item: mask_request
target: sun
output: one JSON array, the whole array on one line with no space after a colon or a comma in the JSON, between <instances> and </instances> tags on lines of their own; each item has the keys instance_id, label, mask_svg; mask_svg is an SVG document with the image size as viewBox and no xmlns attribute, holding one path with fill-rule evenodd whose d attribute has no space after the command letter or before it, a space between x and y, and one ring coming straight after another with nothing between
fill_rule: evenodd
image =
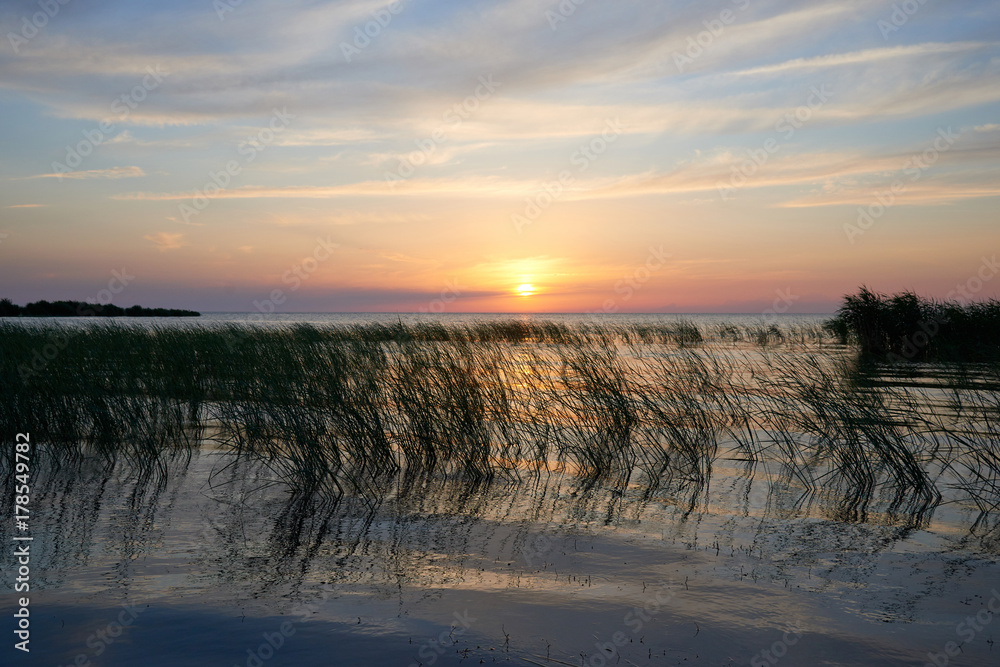
<instances>
[{"instance_id":1,"label":"sun","mask_svg":"<svg viewBox=\"0 0 1000 667\"><path fill-rule=\"evenodd\" d=\"M519 296L525 297L534 295L536 291L533 285L529 283L525 283L518 286L516 290Z\"/></svg>"}]
</instances>

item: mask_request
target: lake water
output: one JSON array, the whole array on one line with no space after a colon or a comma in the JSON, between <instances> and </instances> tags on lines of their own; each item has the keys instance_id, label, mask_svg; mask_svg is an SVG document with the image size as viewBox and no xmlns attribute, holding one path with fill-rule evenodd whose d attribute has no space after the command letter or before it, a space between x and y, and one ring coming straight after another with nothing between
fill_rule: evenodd
<instances>
[{"instance_id":1,"label":"lake water","mask_svg":"<svg viewBox=\"0 0 1000 667\"><path fill-rule=\"evenodd\" d=\"M527 322L551 321L568 325L587 324L610 324L617 325L673 323L687 321L706 328L727 324L746 326L774 323L783 327L799 325L820 325L831 318L833 314L651 314L559 313L545 314L467 313L257 313L205 313L195 318L148 318L144 317L112 318L19 318L6 320L28 324L57 323L61 325L86 325L110 321L138 325L169 326L212 326L221 323L234 323L258 325L304 323L323 326L350 326L377 323L386 325L402 322L406 324L427 323L440 323L450 326L466 326L479 322L504 321L514 319Z\"/></svg>"},{"instance_id":2,"label":"lake water","mask_svg":"<svg viewBox=\"0 0 1000 667\"><path fill-rule=\"evenodd\" d=\"M974 665L1000 664L1000 620L1000 573L998 532L945 470L934 477L944 496L923 505L879 491L855 502L843 471L817 464L811 486L775 458L752 463L722 436L707 479L676 474L654 489L634 481L595 483L566 468L519 472L481 481L443 470L392 476L377 488L335 499L292 493L266 461L238 458L209 430L190 456L164 457L160 466L145 469L120 460L110 469L93 461L59 467L40 464L33 477L31 528L31 653L13 650L15 595L5 595L1 610L9 628L1 653L3 665L206 665L260 667L275 665L470 665L499 663L549 665ZM508 315L304 315L277 316L268 321L344 325L438 320L458 326ZM729 323L758 326L760 316L615 315L602 318L616 324L691 321L706 329ZM782 350L746 346L703 350L704 354L764 361ZM0 523L4 572L15 573L14 527ZM245 314L215 314L192 320L164 320L165 326L251 321ZM777 317L782 328L817 326L829 316ZM533 315L526 318L582 324L579 315ZM844 354L835 347L819 349L822 356Z\"/></svg>"}]
</instances>

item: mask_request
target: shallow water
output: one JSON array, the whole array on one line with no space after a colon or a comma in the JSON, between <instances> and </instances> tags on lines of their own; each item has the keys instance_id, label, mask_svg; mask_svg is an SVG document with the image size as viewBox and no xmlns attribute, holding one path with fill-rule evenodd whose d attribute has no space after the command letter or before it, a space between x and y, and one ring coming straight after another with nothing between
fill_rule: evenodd
<instances>
[{"instance_id":1,"label":"shallow water","mask_svg":"<svg viewBox=\"0 0 1000 667\"><path fill-rule=\"evenodd\" d=\"M1000 611L1000 535L995 512L982 514L959 467L936 471L931 478L941 498L912 492L876 465L877 483L866 491L853 488L850 465L818 453L827 445L814 434L788 433L815 457L794 469L776 444L754 461L721 431L708 450L710 461L678 466L652 487L639 477L584 479L567 460L505 461L499 474L488 481L407 468L337 499L309 492L252 457L237 458L220 443L221 419L209 423L192 455L130 462L121 457L109 471L89 458L78 464L37 458L32 477L30 654L15 651L11 632L0 653L0 665L403 665L512 664L571 665L987 665L1000 663L992 641L1000 626L991 610ZM846 352L841 348L802 349L790 344L779 365L764 364L774 351L747 345L702 348L703 358L733 355L732 384L747 405L778 406L777 424L800 408L801 395L781 404L782 382L753 386L753 373L793 373L814 352L827 362ZM943 387L949 369L922 366L919 374L868 376L859 379L883 389L887 416L902 399L916 401L909 411L959 419L958 432L993 437L972 415L948 412L957 391ZM470 376L504 378L523 400L512 412L515 423L534 410L551 348L525 344L505 353L534 373ZM682 355L676 348L617 346L618 360L640 375L684 367L641 364ZM13 524L0 523L4 573L16 572ZM705 393L695 383L676 396L696 396L702 416L721 411L721 397ZM908 446L922 456L934 445L932 433L900 428ZM546 424L573 428L573 405L564 404ZM12 630L16 599L7 593L0 609ZM483 316L457 316L446 324L468 324ZM351 324L349 315L316 324ZM969 401L983 387L962 389ZM578 433L600 431L599 419ZM221 315L198 324L233 321ZM676 316L634 316L658 321Z\"/></svg>"},{"instance_id":2,"label":"shallow water","mask_svg":"<svg viewBox=\"0 0 1000 667\"><path fill-rule=\"evenodd\" d=\"M782 475L748 474L745 463L719 461L709 489L667 488L644 500L637 489L590 488L561 472L479 486L441 477L395 480L380 498L346 498L339 503L292 499L282 486L259 488L268 475L251 466L226 467L229 455L205 448L188 463L180 460L156 486L128 471L64 470L39 481L32 524L31 656L4 647L5 664L210 665L521 664L626 664L922 665L950 641L964 642L954 665L993 665L992 637L1000 625L958 626L966 618L1000 603L1000 572L993 547L969 534L970 513L946 504L926 517L885 517L872 512L863 523L832 520L830 501L801 502ZM2 613L9 619L14 610L8 595ZM5 549L5 571L14 565Z\"/></svg>"},{"instance_id":3,"label":"shallow water","mask_svg":"<svg viewBox=\"0 0 1000 667\"><path fill-rule=\"evenodd\" d=\"M680 322L691 322L704 329L720 325L752 326L764 323L785 327L800 325L820 325L831 318L833 314L729 314L705 313L683 314L657 313L536 313L532 314L484 313L239 313L207 312L198 317L156 318L136 317L118 318L48 317L42 318L22 317L6 320L11 323L32 324L89 325L111 321L142 326L214 326L233 323L264 325L310 324L320 326L344 326L376 324L390 325L401 321L405 324L438 323L448 326L466 326L481 322L506 322L512 319L527 322L554 322L571 326L583 324L608 324L621 325L644 324L668 324Z\"/></svg>"}]
</instances>

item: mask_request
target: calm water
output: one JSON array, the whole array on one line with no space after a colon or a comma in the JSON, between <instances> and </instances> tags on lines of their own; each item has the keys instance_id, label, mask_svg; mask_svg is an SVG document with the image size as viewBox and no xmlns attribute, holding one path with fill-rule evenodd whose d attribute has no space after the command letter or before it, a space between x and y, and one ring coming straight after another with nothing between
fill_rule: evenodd
<instances>
[{"instance_id":1,"label":"calm water","mask_svg":"<svg viewBox=\"0 0 1000 667\"><path fill-rule=\"evenodd\" d=\"M820 325L830 318L833 314L777 314L773 315L745 314L566 314L448 313L283 313L270 314L249 313L204 313L198 318L18 318L7 321L31 323L87 324L112 320L117 322L163 326L196 324L209 326L219 323L271 324L278 323L308 323L318 325L337 325L344 326L371 323L391 324L400 321L406 324L438 322L448 325L463 326L483 321L501 321L513 319L528 321L550 321L567 324L651 324L690 321L701 327L707 328L729 323L748 326L774 323L779 326Z\"/></svg>"},{"instance_id":2,"label":"calm water","mask_svg":"<svg viewBox=\"0 0 1000 667\"><path fill-rule=\"evenodd\" d=\"M959 622L987 607L1000 581L995 555L969 538L964 512L951 510L939 521L917 525L876 514L862 522L839 519L833 506L820 501L803 504L793 487L749 473L740 462L721 462L703 499L692 504L691 489L669 488L651 498L590 487L559 473L531 481L474 485L436 477L389 485L381 498L348 499L336 506L293 502L278 488L262 488L262 470L226 466L227 455L205 449L189 463L173 463L161 487L126 470L83 469L47 476L36 492L32 550L32 654L17 655L4 646L5 664L184 665L446 665L494 663L602 665L602 653L640 665L759 664L765 650L787 653L788 665L920 665L955 638ZM993 626L984 626L954 665L991 665ZM14 608L6 597L4 617L10 619Z\"/></svg>"},{"instance_id":3,"label":"calm water","mask_svg":"<svg viewBox=\"0 0 1000 667\"><path fill-rule=\"evenodd\" d=\"M31 654L13 650L14 595L4 595L0 612L8 621L0 665L206 665L260 667L275 665L472 665L501 663L546 665L857 665L998 665L1000 626L989 609L1000 610L1000 548L995 523L977 524L978 509L944 480L945 497L934 507L902 511L893 498L874 497L864 511L845 511L845 488L809 489L775 461L753 465L722 447L708 480L674 479L650 493L638 485L601 486L560 471L475 483L442 473L393 477L363 496L349 495L338 502L290 493L264 462L239 461L209 437L189 458L163 459L161 467L137 467L121 460L110 470L90 462L59 467L39 459L33 478L31 533ZM271 317L266 321L329 324L436 320L458 325L509 315L302 314ZM602 315L613 323L691 320L706 329L724 323L759 325L760 316L698 315ZM156 320L169 326L257 320L245 314L210 314L196 320ZM4 573L16 572L12 524L0 523ZM820 324L828 315L775 317L781 326ZM522 317L577 323L589 318L577 315L534 315Z\"/></svg>"}]
</instances>

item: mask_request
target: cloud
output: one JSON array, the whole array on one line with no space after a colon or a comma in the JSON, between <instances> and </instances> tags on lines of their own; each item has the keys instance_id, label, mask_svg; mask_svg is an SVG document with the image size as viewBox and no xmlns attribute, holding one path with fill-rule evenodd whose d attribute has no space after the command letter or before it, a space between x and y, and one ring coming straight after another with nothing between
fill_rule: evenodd
<instances>
[{"instance_id":1,"label":"cloud","mask_svg":"<svg viewBox=\"0 0 1000 667\"><path fill-rule=\"evenodd\" d=\"M426 196L430 195L489 196L519 196L527 192L533 192L540 183L491 177L459 177L455 178L429 178L395 181L392 186L384 180L366 181L336 186L246 186L221 190L213 199L297 198L310 199L328 199L346 197L383 197L397 195ZM175 192L135 192L113 195L110 199L121 200L165 201L191 199L200 193L192 191Z\"/></svg>"},{"instance_id":2,"label":"cloud","mask_svg":"<svg viewBox=\"0 0 1000 667\"><path fill-rule=\"evenodd\" d=\"M330 128L320 128L297 130L290 128L288 132L281 132L272 143L281 146L333 146L370 141L386 137L385 133L368 128L328 129ZM255 132L260 128L246 128L246 132Z\"/></svg>"},{"instance_id":3,"label":"cloud","mask_svg":"<svg viewBox=\"0 0 1000 667\"><path fill-rule=\"evenodd\" d=\"M707 192L717 193L730 186L734 190L791 186L822 186L825 199L835 201L834 192L855 186L872 190L909 168L918 167L924 179L932 167L934 172L951 171L957 199L986 195L990 190L980 183L984 165L1000 161L1000 144L971 139L948 128L944 135L930 135L924 143L910 145L907 151L879 152L821 150L792 153L783 145L761 165L752 162L747 153L724 150L708 154L697 151L694 158L683 161L669 171L649 170L624 174L583 176L574 169L572 182L563 185L559 201ZM438 177L417 177L389 182L383 179L333 185L245 186L221 190L214 199L318 199L407 197L510 198L521 199L538 195L554 179L502 176L459 175ZM160 192L138 192L117 193L112 199L134 201L180 201L193 199L198 193L194 191ZM328 224L355 224L365 222L402 222L410 220L395 216L376 218L347 212L323 220ZM809 198L795 201L794 206L822 205ZM747 178L733 178L748 165L752 167ZM281 218L275 224L301 224L301 220ZM945 195L925 193L928 201ZM938 146L947 136L952 143ZM750 149L758 153L764 149Z\"/></svg>"},{"instance_id":4,"label":"cloud","mask_svg":"<svg viewBox=\"0 0 1000 667\"><path fill-rule=\"evenodd\" d=\"M893 195L887 186L862 188L854 187L841 189L835 192L812 195L780 204L781 208L803 208L842 205L865 205L880 204L880 195L884 201L889 201L888 196L894 205L938 205L954 203L969 199L1000 196L1000 186L991 184L983 185L957 185L952 183L928 181L924 183L904 183L904 189Z\"/></svg>"},{"instance_id":5,"label":"cloud","mask_svg":"<svg viewBox=\"0 0 1000 667\"><path fill-rule=\"evenodd\" d=\"M295 213L284 211L276 215L268 222L278 227L292 228L297 227L308 227L325 228L332 225L342 226L359 225L365 226L387 224L405 225L424 223L433 220L433 216L415 211L403 213L389 213L372 211L350 210L340 210L331 214L312 207Z\"/></svg>"},{"instance_id":6,"label":"cloud","mask_svg":"<svg viewBox=\"0 0 1000 667\"><path fill-rule=\"evenodd\" d=\"M381 251L376 253L378 257L394 262L419 265L436 265L440 263L435 260L429 260L425 258L417 258L403 253L387 251Z\"/></svg>"},{"instance_id":7,"label":"cloud","mask_svg":"<svg viewBox=\"0 0 1000 667\"><path fill-rule=\"evenodd\" d=\"M851 65L879 63L891 59L964 52L992 47L996 47L997 43L970 42L935 43L869 49L845 53L825 55L807 58L798 58L781 63L725 73L730 77L741 77L780 74L785 74L795 71L809 71Z\"/></svg>"},{"instance_id":8,"label":"cloud","mask_svg":"<svg viewBox=\"0 0 1000 667\"><path fill-rule=\"evenodd\" d=\"M129 166L127 167L117 167L106 169L53 173L40 174L28 177L26 179L49 178L65 178L73 180L104 179L116 179L142 177L146 176L145 172L139 167L135 166Z\"/></svg>"},{"instance_id":9,"label":"cloud","mask_svg":"<svg viewBox=\"0 0 1000 667\"><path fill-rule=\"evenodd\" d=\"M719 13L701 7L649 9L648 0L622 0L606 7L597 2L581 8L553 33L542 5L533 0L513 0L472 7L460 3L436 8L433 21L405 21L409 8L383 30L354 62L346 62L340 48L385 2L371 1L319 5L305 0L257 8L231 17L240 21L241 30L231 30L232 22L205 21L204 12L182 7L147 26L115 26L113 9L97 33L52 25L38 39L39 48L27 50L20 59L0 58L0 85L16 90L65 118L108 119L110 102L133 89L154 65L169 73L164 82L120 122L150 126L222 123L267 116L275 105L286 106L304 120L299 140L289 131L285 145L352 142L373 138L385 124L395 129L445 101L459 102L474 91L480 75L496 74L504 97L547 97L553 89L579 85L617 85L629 71L642 80L658 81L676 72L670 55ZM774 45L807 42L812 29L850 23L864 6L860 1L814 4L800 0L777 6L755 5L743 13L697 64L713 68L731 60L741 64L774 51ZM238 36L253 33L262 38L248 42ZM647 70L638 76L637 61ZM604 97L598 89L592 103Z\"/></svg>"},{"instance_id":10,"label":"cloud","mask_svg":"<svg viewBox=\"0 0 1000 667\"><path fill-rule=\"evenodd\" d=\"M204 11L182 6L150 27L130 26L125 39L111 9L96 33L51 25L19 59L0 58L0 81L63 118L107 119L110 102L140 83L148 66L161 66L170 75L120 123L145 126L226 125L241 131L251 119L266 119L274 106L285 106L299 117L295 125L276 137L273 145L290 147L386 142L369 153L376 157L402 153L440 124L443 111L472 93L479 76L493 73L503 83L496 98L488 100L449 138L477 144L587 135L609 114L619 115L628 126L625 133L717 133L763 129L800 101L793 86L748 95L734 80L866 64L886 69L864 73L874 84L865 88L857 77L839 81L837 98L812 119L816 124L847 124L860 119L927 114L1000 100L995 64L979 53L993 44L967 41L929 43L803 56L771 64L776 55L814 51L815 31L831 32L882 16L882 9L860 0L837 2L732 3L735 18L681 77L671 55L686 48L687 39L705 31L705 22L718 18L719 8L632 0L582 5L553 32L546 18L547 6L534 0L511 0L472 6L455 3L435 9L433 22L404 20L419 8L406 8L353 62L347 63L339 47L385 3L375 0L329 4L293 0L285 4L260 3L253 12L239 8L226 22L205 21ZM930 71L925 60L951 54L980 57L978 74L961 73L959 62L936 63ZM237 36L256 31L262 37L250 43ZM152 145L120 135L111 141ZM633 100L634 104L608 105L607 99ZM838 48L856 40L845 35ZM574 101L554 105L552 98Z\"/></svg>"},{"instance_id":11,"label":"cloud","mask_svg":"<svg viewBox=\"0 0 1000 667\"><path fill-rule=\"evenodd\" d=\"M723 152L689 161L666 173L652 171L624 176L616 180L592 181L584 184L582 198L620 197L650 194L668 194L723 190L731 186L735 191L745 188L758 188L803 185L819 185L824 187L824 197L832 201L836 199L832 192L855 185L858 180L864 181L870 201L872 192L903 173L910 182L910 173L916 170L921 179L944 169L952 171L950 185L956 189L955 199L986 195L991 189L982 183L984 176L982 165L1000 161L1000 146L962 142L960 135L954 145L943 151L934 150L929 159L924 152L934 145L935 136L924 146L915 146L908 151L878 154L840 151L821 151L783 155L777 154L758 167L746 154ZM925 196L929 199L946 196L942 191L932 195L928 189ZM750 175L743 178L737 174L744 167ZM802 202L814 200L799 200L795 206L811 205Z\"/></svg>"},{"instance_id":12,"label":"cloud","mask_svg":"<svg viewBox=\"0 0 1000 667\"><path fill-rule=\"evenodd\" d=\"M739 188L753 188L818 183L841 177L902 169L902 163L898 156L870 156L838 152L820 152L771 158L761 167L754 166L753 175L739 181ZM749 159L746 155L724 152L713 156L685 163L665 174L652 171L627 176L589 189L588 197L617 197L652 194L667 194L712 191L731 185L733 176Z\"/></svg>"},{"instance_id":13,"label":"cloud","mask_svg":"<svg viewBox=\"0 0 1000 667\"><path fill-rule=\"evenodd\" d=\"M423 149L406 152L384 153L372 153L361 164L377 166L388 163L391 169L399 164L424 166L449 164L461 156L497 145L490 142L481 142L469 144L440 146L435 143L431 143L432 149Z\"/></svg>"},{"instance_id":14,"label":"cloud","mask_svg":"<svg viewBox=\"0 0 1000 667\"><path fill-rule=\"evenodd\" d=\"M5 207L7 208L36 208L49 206L42 204L20 204L18 205L11 205Z\"/></svg>"},{"instance_id":15,"label":"cloud","mask_svg":"<svg viewBox=\"0 0 1000 667\"><path fill-rule=\"evenodd\" d=\"M165 251L178 249L187 245L183 240L183 234L179 233L157 232L157 233L146 235L143 238L154 243L160 251Z\"/></svg>"}]
</instances>

